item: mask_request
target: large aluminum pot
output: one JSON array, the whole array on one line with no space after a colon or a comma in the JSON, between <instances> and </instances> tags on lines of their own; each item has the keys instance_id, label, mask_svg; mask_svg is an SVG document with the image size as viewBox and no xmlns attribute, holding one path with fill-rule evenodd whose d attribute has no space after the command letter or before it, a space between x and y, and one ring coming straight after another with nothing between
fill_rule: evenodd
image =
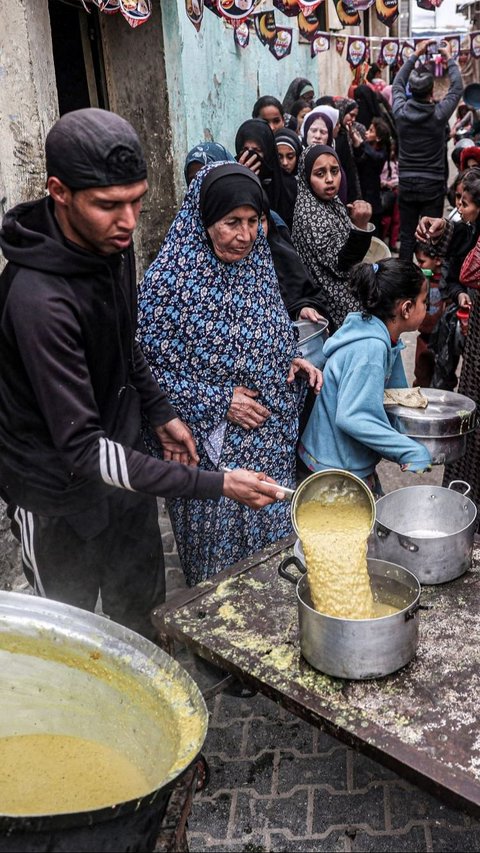
<instances>
[{"instance_id":1,"label":"large aluminum pot","mask_svg":"<svg viewBox=\"0 0 480 853\"><path fill-rule=\"evenodd\" d=\"M390 562L367 558L372 590L381 602L398 607L398 611L392 615L374 619L342 619L325 615L315 610L311 600L305 566L295 556L284 558L279 568L279 575L296 584L301 651L306 660L316 669L328 675L340 678L359 680L383 677L405 666L415 655L418 642L418 623L417 612L419 608L420 586L416 578L407 570ZM288 570L288 564L294 564L302 574L299 580Z\"/></svg>"},{"instance_id":2,"label":"large aluminum pot","mask_svg":"<svg viewBox=\"0 0 480 853\"><path fill-rule=\"evenodd\" d=\"M140 769L147 782L147 790L138 791L138 797L127 802L109 802L98 808L70 813L0 816L0 850L73 851L102 851L153 850L163 814L174 782L196 757L203 743L207 729L207 711L201 693L186 671L161 649L132 631L104 618L64 604L28 595L0 591L0 737L35 734L71 735L97 741L120 752ZM38 773L32 772L29 785L42 786L42 770L39 766Z\"/></svg>"},{"instance_id":3,"label":"large aluminum pot","mask_svg":"<svg viewBox=\"0 0 480 853\"><path fill-rule=\"evenodd\" d=\"M376 557L396 562L408 568L422 584L438 584L453 580L467 571L471 564L477 512L476 506L467 496L471 486L462 481L452 481L447 488L436 486L412 486L393 491L380 499L376 505L376 521L371 546ZM463 494L451 489L456 483L464 488Z\"/></svg>"},{"instance_id":4,"label":"large aluminum pot","mask_svg":"<svg viewBox=\"0 0 480 853\"><path fill-rule=\"evenodd\" d=\"M325 469L309 475L296 489L289 492L292 501L291 512L292 524L298 536L299 532L297 521L298 508L303 504L312 501L328 504L333 504L338 500L342 500L346 498L352 502L369 506L372 529L375 520L376 504L373 494L364 481L350 472L340 469Z\"/></svg>"}]
</instances>

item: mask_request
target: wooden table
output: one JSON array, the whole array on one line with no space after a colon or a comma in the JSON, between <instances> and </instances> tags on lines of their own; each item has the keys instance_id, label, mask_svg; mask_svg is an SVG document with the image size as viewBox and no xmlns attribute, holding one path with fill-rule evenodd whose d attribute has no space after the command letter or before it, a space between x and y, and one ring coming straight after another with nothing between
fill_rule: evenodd
<instances>
[{"instance_id":1,"label":"wooden table","mask_svg":"<svg viewBox=\"0 0 480 853\"><path fill-rule=\"evenodd\" d=\"M278 576L278 564L291 550L294 539L286 539L223 572L216 577L182 593L154 612L154 623L161 634L187 644L192 650L236 675L295 714L387 766L452 804L480 817L480 544L475 544L472 570L451 583L422 589L421 602L429 608L420 612L420 637L417 655L409 665L391 676L371 681L345 681L326 676L312 668L300 655L295 587Z\"/></svg>"}]
</instances>

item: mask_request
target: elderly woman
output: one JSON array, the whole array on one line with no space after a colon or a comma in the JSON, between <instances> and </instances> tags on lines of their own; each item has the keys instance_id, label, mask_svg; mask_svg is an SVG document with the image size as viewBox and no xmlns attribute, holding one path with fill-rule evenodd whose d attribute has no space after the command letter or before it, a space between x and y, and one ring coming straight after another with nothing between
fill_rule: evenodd
<instances>
[{"instance_id":1,"label":"elderly woman","mask_svg":"<svg viewBox=\"0 0 480 853\"><path fill-rule=\"evenodd\" d=\"M156 260L147 272L140 287L139 338L152 371L194 433L202 466L212 470L242 467L249 461L254 469L262 469L284 485L294 485L298 413L297 371L306 370L311 386L319 391L322 377L308 362L298 358L294 329L282 301L266 238L259 224L264 204L261 183L251 170L238 164L219 164L205 167L193 180ZM193 585L292 531L288 507L281 501L255 513L223 498L219 500L171 500L169 511L187 584Z\"/></svg>"}]
</instances>

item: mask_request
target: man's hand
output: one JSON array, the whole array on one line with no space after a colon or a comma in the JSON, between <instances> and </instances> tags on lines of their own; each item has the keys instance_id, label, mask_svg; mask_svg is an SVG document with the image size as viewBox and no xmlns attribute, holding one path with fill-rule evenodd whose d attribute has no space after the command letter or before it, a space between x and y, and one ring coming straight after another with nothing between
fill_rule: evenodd
<instances>
[{"instance_id":1,"label":"man's hand","mask_svg":"<svg viewBox=\"0 0 480 853\"><path fill-rule=\"evenodd\" d=\"M415 56L418 58L426 52L428 45L436 43L437 39L427 39L420 42L417 46L415 50Z\"/></svg>"},{"instance_id":2,"label":"man's hand","mask_svg":"<svg viewBox=\"0 0 480 853\"><path fill-rule=\"evenodd\" d=\"M304 374L308 380L308 384L313 390L315 394L319 393L323 384L323 376L322 372L306 359L300 358L295 358L291 363L287 379L288 384L294 381L296 374L300 372Z\"/></svg>"},{"instance_id":3,"label":"man's hand","mask_svg":"<svg viewBox=\"0 0 480 853\"><path fill-rule=\"evenodd\" d=\"M174 418L163 425L155 427L155 433L163 449L163 453L165 461L175 461L192 466L196 466L199 461L194 438L188 426L179 418Z\"/></svg>"},{"instance_id":4,"label":"man's hand","mask_svg":"<svg viewBox=\"0 0 480 853\"><path fill-rule=\"evenodd\" d=\"M440 46L438 50L439 53L446 62L452 57L451 44L446 41L442 41Z\"/></svg>"},{"instance_id":5,"label":"man's hand","mask_svg":"<svg viewBox=\"0 0 480 853\"><path fill-rule=\"evenodd\" d=\"M357 200L352 203L347 205L347 208L352 222L358 229L365 230L370 221L372 214L372 208L370 204L362 200Z\"/></svg>"},{"instance_id":6,"label":"man's hand","mask_svg":"<svg viewBox=\"0 0 480 853\"><path fill-rule=\"evenodd\" d=\"M224 477L223 495L228 498L235 500L254 509L260 509L272 503L276 500L280 500L284 498L284 494L278 484L271 478L264 474L244 469L236 469L234 470L225 472ZM277 486L277 490L267 486L265 482L273 484Z\"/></svg>"},{"instance_id":7,"label":"man's hand","mask_svg":"<svg viewBox=\"0 0 480 853\"><path fill-rule=\"evenodd\" d=\"M434 218L426 216L420 219L415 234L417 240L425 242L425 241L430 240L434 242L438 241L443 235L446 225L446 220L442 218Z\"/></svg>"},{"instance_id":8,"label":"man's hand","mask_svg":"<svg viewBox=\"0 0 480 853\"><path fill-rule=\"evenodd\" d=\"M245 429L252 429L263 425L271 413L268 409L257 402L255 398L259 396L259 392L248 388L244 386L239 386L234 389L231 404L226 416L227 420L233 424L242 426Z\"/></svg>"}]
</instances>

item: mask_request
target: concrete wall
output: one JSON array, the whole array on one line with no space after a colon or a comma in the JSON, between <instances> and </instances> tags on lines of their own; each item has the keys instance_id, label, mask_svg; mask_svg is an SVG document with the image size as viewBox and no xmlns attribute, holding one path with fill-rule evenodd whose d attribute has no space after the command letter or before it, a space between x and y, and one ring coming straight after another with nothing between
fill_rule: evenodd
<instances>
[{"instance_id":1,"label":"concrete wall","mask_svg":"<svg viewBox=\"0 0 480 853\"><path fill-rule=\"evenodd\" d=\"M3 212L18 202L41 196L45 190L44 141L49 128L57 116L57 104L49 19L47 3L34 0L9 0L8 4L1 4L0 56L0 204Z\"/></svg>"},{"instance_id":2,"label":"concrete wall","mask_svg":"<svg viewBox=\"0 0 480 853\"><path fill-rule=\"evenodd\" d=\"M252 106L259 96L269 94L282 100L291 80L300 75L312 80L316 94L345 94L352 77L348 63L333 49L312 60L310 54L310 45L298 43L298 32L294 32L294 40L290 56L277 61L252 32L249 45L244 49L235 47L232 27L226 27L222 19L205 9L201 30L197 32L186 16L184 0L170 0L162 5L165 58L172 130L173 151L176 168L177 193L184 193L183 160L188 150L201 140L212 139L220 142L232 151L236 131L240 124L251 116ZM289 19L277 11L276 16L278 22L290 27L296 27L296 19ZM357 28L350 28L349 33L358 32Z\"/></svg>"},{"instance_id":3,"label":"concrete wall","mask_svg":"<svg viewBox=\"0 0 480 853\"><path fill-rule=\"evenodd\" d=\"M174 185L171 137L168 118L168 102L163 49L163 37L160 4L155 2L152 15L147 24L135 29L130 28L121 15L100 15L104 60L110 109L120 114L130 121L140 135L148 165L149 193L145 200L135 240L138 270L139 274L154 258L177 209Z\"/></svg>"}]
</instances>

